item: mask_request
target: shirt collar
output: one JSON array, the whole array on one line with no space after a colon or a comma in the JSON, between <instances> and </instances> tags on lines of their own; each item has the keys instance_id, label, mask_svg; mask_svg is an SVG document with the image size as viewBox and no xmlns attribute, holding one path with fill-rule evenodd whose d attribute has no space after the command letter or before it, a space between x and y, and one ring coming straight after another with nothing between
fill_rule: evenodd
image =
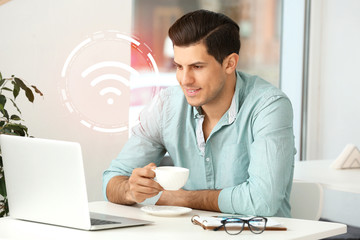
<instances>
[{"instance_id":1,"label":"shirt collar","mask_svg":"<svg viewBox=\"0 0 360 240\"><path fill-rule=\"evenodd\" d=\"M203 118L204 116L202 112L202 111L201 107L192 107L193 109L193 115L195 119Z\"/></svg>"},{"instance_id":2,"label":"shirt collar","mask_svg":"<svg viewBox=\"0 0 360 240\"><path fill-rule=\"evenodd\" d=\"M228 124L231 124L236 118L238 111L240 110L241 102L240 103L243 93L243 87L244 83L238 71L236 71L236 82L235 91L232 99L231 104L228 111L227 110Z\"/></svg>"}]
</instances>

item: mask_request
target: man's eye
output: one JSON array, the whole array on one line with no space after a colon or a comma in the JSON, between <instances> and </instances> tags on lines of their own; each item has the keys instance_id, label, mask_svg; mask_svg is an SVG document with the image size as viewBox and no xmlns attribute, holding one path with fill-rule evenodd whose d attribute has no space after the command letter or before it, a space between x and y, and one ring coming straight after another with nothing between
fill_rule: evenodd
<instances>
[{"instance_id":1,"label":"man's eye","mask_svg":"<svg viewBox=\"0 0 360 240\"><path fill-rule=\"evenodd\" d=\"M201 69L202 67L203 66L194 65L193 68L196 69Z\"/></svg>"}]
</instances>

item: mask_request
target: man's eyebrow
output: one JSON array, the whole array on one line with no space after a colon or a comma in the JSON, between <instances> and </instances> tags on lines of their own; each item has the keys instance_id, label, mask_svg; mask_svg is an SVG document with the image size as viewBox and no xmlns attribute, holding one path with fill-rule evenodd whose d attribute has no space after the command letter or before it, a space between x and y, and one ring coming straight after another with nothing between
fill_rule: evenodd
<instances>
[{"instance_id":1,"label":"man's eyebrow","mask_svg":"<svg viewBox=\"0 0 360 240\"><path fill-rule=\"evenodd\" d=\"M189 64L189 66L200 65L205 65L208 63L204 62L198 61L196 62L195 62L191 64Z\"/></svg>"},{"instance_id":2,"label":"man's eyebrow","mask_svg":"<svg viewBox=\"0 0 360 240\"><path fill-rule=\"evenodd\" d=\"M208 63L204 62L199 61L192 63L187 66L201 65L205 65ZM174 61L173 60L173 64L177 66L183 66L181 64L177 63Z\"/></svg>"}]
</instances>

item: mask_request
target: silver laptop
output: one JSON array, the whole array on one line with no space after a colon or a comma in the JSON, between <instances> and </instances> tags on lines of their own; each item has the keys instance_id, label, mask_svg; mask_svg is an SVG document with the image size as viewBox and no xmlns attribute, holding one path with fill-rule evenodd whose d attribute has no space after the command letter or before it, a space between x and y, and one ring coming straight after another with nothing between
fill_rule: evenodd
<instances>
[{"instance_id":1,"label":"silver laptop","mask_svg":"<svg viewBox=\"0 0 360 240\"><path fill-rule=\"evenodd\" d=\"M85 176L84 172L81 148L79 143L44 139L4 135L0 135L0 140L9 206L10 217L37 222L80 229L87 230L96 230L149 224L152 222L89 212Z\"/></svg>"}]
</instances>

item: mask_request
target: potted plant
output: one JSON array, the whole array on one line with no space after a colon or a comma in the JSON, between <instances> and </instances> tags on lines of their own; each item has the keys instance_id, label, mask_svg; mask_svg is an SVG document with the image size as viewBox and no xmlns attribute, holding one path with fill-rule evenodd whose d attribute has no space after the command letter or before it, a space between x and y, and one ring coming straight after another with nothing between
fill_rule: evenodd
<instances>
[{"instance_id":1,"label":"potted plant","mask_svg":"<svg viewBox=\"0 0 360 240\"><path fill-rule=\"evenodd\" d=\"M28 132L28 128L22 124L23 120L21 117L21 112L19 108L15 102L20 92L23 91L28 101L33 102L34 100L34 93L38 94L41 96L43 96L42 92L35 86L31 85L30 87L22 80L18 78L13 75L9 78L3 78L0 71L0 134L6 134L22 136L29 136ZM3 167L2 156L0 147L0 217L7 216L9 213L5 183L5 177ZM13 114L10 112L16 112Z\"/></svg>"}]
</instances>

